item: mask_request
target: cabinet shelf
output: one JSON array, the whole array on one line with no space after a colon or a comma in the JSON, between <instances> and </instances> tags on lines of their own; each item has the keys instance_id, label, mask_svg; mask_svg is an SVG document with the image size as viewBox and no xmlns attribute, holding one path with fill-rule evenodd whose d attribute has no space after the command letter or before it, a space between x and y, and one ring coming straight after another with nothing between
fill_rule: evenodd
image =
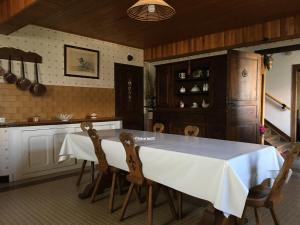
<instances>
[{"instance_id":1,"label":"cabinet shelf","mask_svg":"<svg viewBox=\"0 0 300 225\"><path fill-rule=\"evenodd\" d=\"M209 77L200 78L196 78L190 77L191 78L179 79L181 78L176 78L176 81L183 82L189 82L194 81L192 82L199 81L208 81L209 79Z\"/></svg>"},{"instance_id":2,"label":"cabinet shelf","mask_svg":"<svg viewBox=\"0 0 300 225\"><path fill-rule=\"evenodd\" d=\"M190 92L182 93L178 92L175 94L179 96L183 96L198 95L207 95L210 93L208 92Z\"/></svg>"}]
</instances>

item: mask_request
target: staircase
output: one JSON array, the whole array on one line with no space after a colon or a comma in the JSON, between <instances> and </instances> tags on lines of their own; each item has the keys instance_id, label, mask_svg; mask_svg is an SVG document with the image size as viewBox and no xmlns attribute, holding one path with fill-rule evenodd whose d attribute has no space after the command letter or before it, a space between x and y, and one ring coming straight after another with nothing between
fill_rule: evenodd
<instances>
[{"instance_id":1,"label":"staircase","mask_svg":"<svg viewBox=\"0 0 300 225\"><path fill-rule=\"evenodd\" d=\"M265 144L274 146L281 154L284 154L285 152L290 150L291 146L292 146L290 137L280 130L275 126L271 123L269 121L265 120L265 123L266 131L264 136Z\"/></svg>"},{"instance_id":2,"label":"staircase","mask_svg":"<svg viewBox=\"0 0 300 225\"><path fill-rule=\"evenodd\" d=\"M267 145L271 145L275 147L281 154L284 158L287 152L291 149L292 145L290 137L280 130L275 126L271 123L269 121L265 120L265 124L266 130L264 137L265 143ZM299 173L300 173L300 156L299 156L294 163L292 167L293 171Z\"/></svg>"}]
</instances>

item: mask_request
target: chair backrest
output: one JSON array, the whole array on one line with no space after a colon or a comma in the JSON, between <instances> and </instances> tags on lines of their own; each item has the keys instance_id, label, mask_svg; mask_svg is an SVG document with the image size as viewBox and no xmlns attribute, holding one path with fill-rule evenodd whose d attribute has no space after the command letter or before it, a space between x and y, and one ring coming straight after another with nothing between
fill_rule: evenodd
<instances>
[{"instance_id":1,"label":"chair backrest","mask_svg":"<svg viewBox=\"0 0 300 225\"><path fill-rule=\"evenodd\" d=\"M101 145L101 141L102 141L97 133L97 132L93 127L92 123L88 122L85 122L81 123L81 129L87 133L91 139L93 144L95 153L98 160L98 166L100 171L104 173L108 172L109 166L104 152Z\"/></svg>"},{"instance_id":2,"label":"chair backrest","mask_svg":"<svg viewBox=\"0 0 300 225\"><path fill-rule=\"evenodd\" d=\"M191 126L189 125L185 127L184 132L185 136L193 136L197 137L199 133L199 128L196 126Z\"/></svg>"},{"instance_id":3,"label":"chair backrest","mask_svg":"<svg viewBox=\"0 0 300 225\"><path fill-rule=\"evenodd\" d=\"M284 163L276 179L275 180L270 193L268 197L268 201L273 202L277 201L281 199L281 192L285 182L288 177L290 169L291 169L293 163L298 156L300 149L300 143L294 143L292 149L285 159Z\"/></svg>"},{"instance_id":4,"label":"chair backrest","mask_svg":"<svg viewBox=\"0 0 300 225\"><path fill-rule=\"evenodd\" d=\"M145 180L142 169L142 164L139 155L139 146L135 146L135 142L132 134L124 132L120 134L120 140L123 145L126 152L126 160L129 170L129 174L127 175L127 179L131 182L141 185L144 181Z\"/></svg>"},{"instance_id":5,"label":"chair backrest","mask_svg":"<svg viewBox=\"0 0 300 225\"><path fill-rule=\"evenodd\" d=\"M160 123L155 123L153 126L153 132L162 133L163 133L163 132L165 128L164 124Z\"/></svg>"},{"instance_id":6,"label":"chair backrest","mask_svg":"<svg viewBox=\"0 0 300 225\"><path fill-rule=\"evenodd\" d=\"M90 122L82 122L80 126L83 132L87 132L89 128L90 129L93 129L93 124Z\"/></svg>"}]
</instances>

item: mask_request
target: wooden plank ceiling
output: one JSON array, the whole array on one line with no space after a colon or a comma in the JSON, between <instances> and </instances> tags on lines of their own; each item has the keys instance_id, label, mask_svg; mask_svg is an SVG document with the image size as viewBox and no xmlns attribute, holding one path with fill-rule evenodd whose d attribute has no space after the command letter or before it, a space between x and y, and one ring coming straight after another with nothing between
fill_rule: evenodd
<instances>
[{"instance_id":1,"label":"wooden plank ceiling","mask_svg":"<svg viewBox=\"0 0 300 225\"><path fill-rule=\"evenodd\" d=\"M126 13L127 8L138 0L70 0L66 1L56 0L27 0L30 4L29 6L25 4L24 10L18 10L18 14L7 13L8 16L0 18L0 33L7 34L12 32L27 24L31 24L103 40L140 48L147 48L161 44L182 40L197 36L264 22L284 17L296 15L300 12L299 0L291 0L287 1L279 0L233 0L229 1L221 0L167 0L176 10L176 15L170 20L159 22L141 22L130 19ZM26 0L22 1L12 0L2 0L0 3L8 2L11 4L0 4L1 12L12 10L13 6L13 2L26 2Z\"/></svg>"}]
</instances>

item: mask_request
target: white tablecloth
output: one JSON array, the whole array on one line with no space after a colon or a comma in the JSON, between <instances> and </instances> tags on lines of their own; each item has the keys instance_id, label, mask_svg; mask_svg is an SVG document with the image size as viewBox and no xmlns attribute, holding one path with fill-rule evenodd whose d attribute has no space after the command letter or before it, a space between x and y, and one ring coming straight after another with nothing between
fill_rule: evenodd
<instances>
[{"instance_id":1,"label":"white tablecloth","mask_svg":"<svg viewBox=\"0 0 300 225\"><path fill-rule=\"evenodd\" d=\"M278 153L274 147L261 145L203 138L180 136L182 135L161 134L149 132L128 130L103 130L105 131L97 131L102 139L102 147L106 155L107 160L110 165L128 171L125 151L119 140L119 135L121 131L126 131L132 133L137 137L155 137L155 140L137 141L137 144L141 147L139 152L143 167L144 176L147 178L192 196L206 200L213 203L214 207L222 211L226 214L241 217L243 211L249 188L260 183L267 178L274 178L281 167L284 160ZM83 133L74 133L66 136L60 151L60 161L72 158L83 159L97 162L92 143L89 137Z\"/></svg>"}]
</instances>

